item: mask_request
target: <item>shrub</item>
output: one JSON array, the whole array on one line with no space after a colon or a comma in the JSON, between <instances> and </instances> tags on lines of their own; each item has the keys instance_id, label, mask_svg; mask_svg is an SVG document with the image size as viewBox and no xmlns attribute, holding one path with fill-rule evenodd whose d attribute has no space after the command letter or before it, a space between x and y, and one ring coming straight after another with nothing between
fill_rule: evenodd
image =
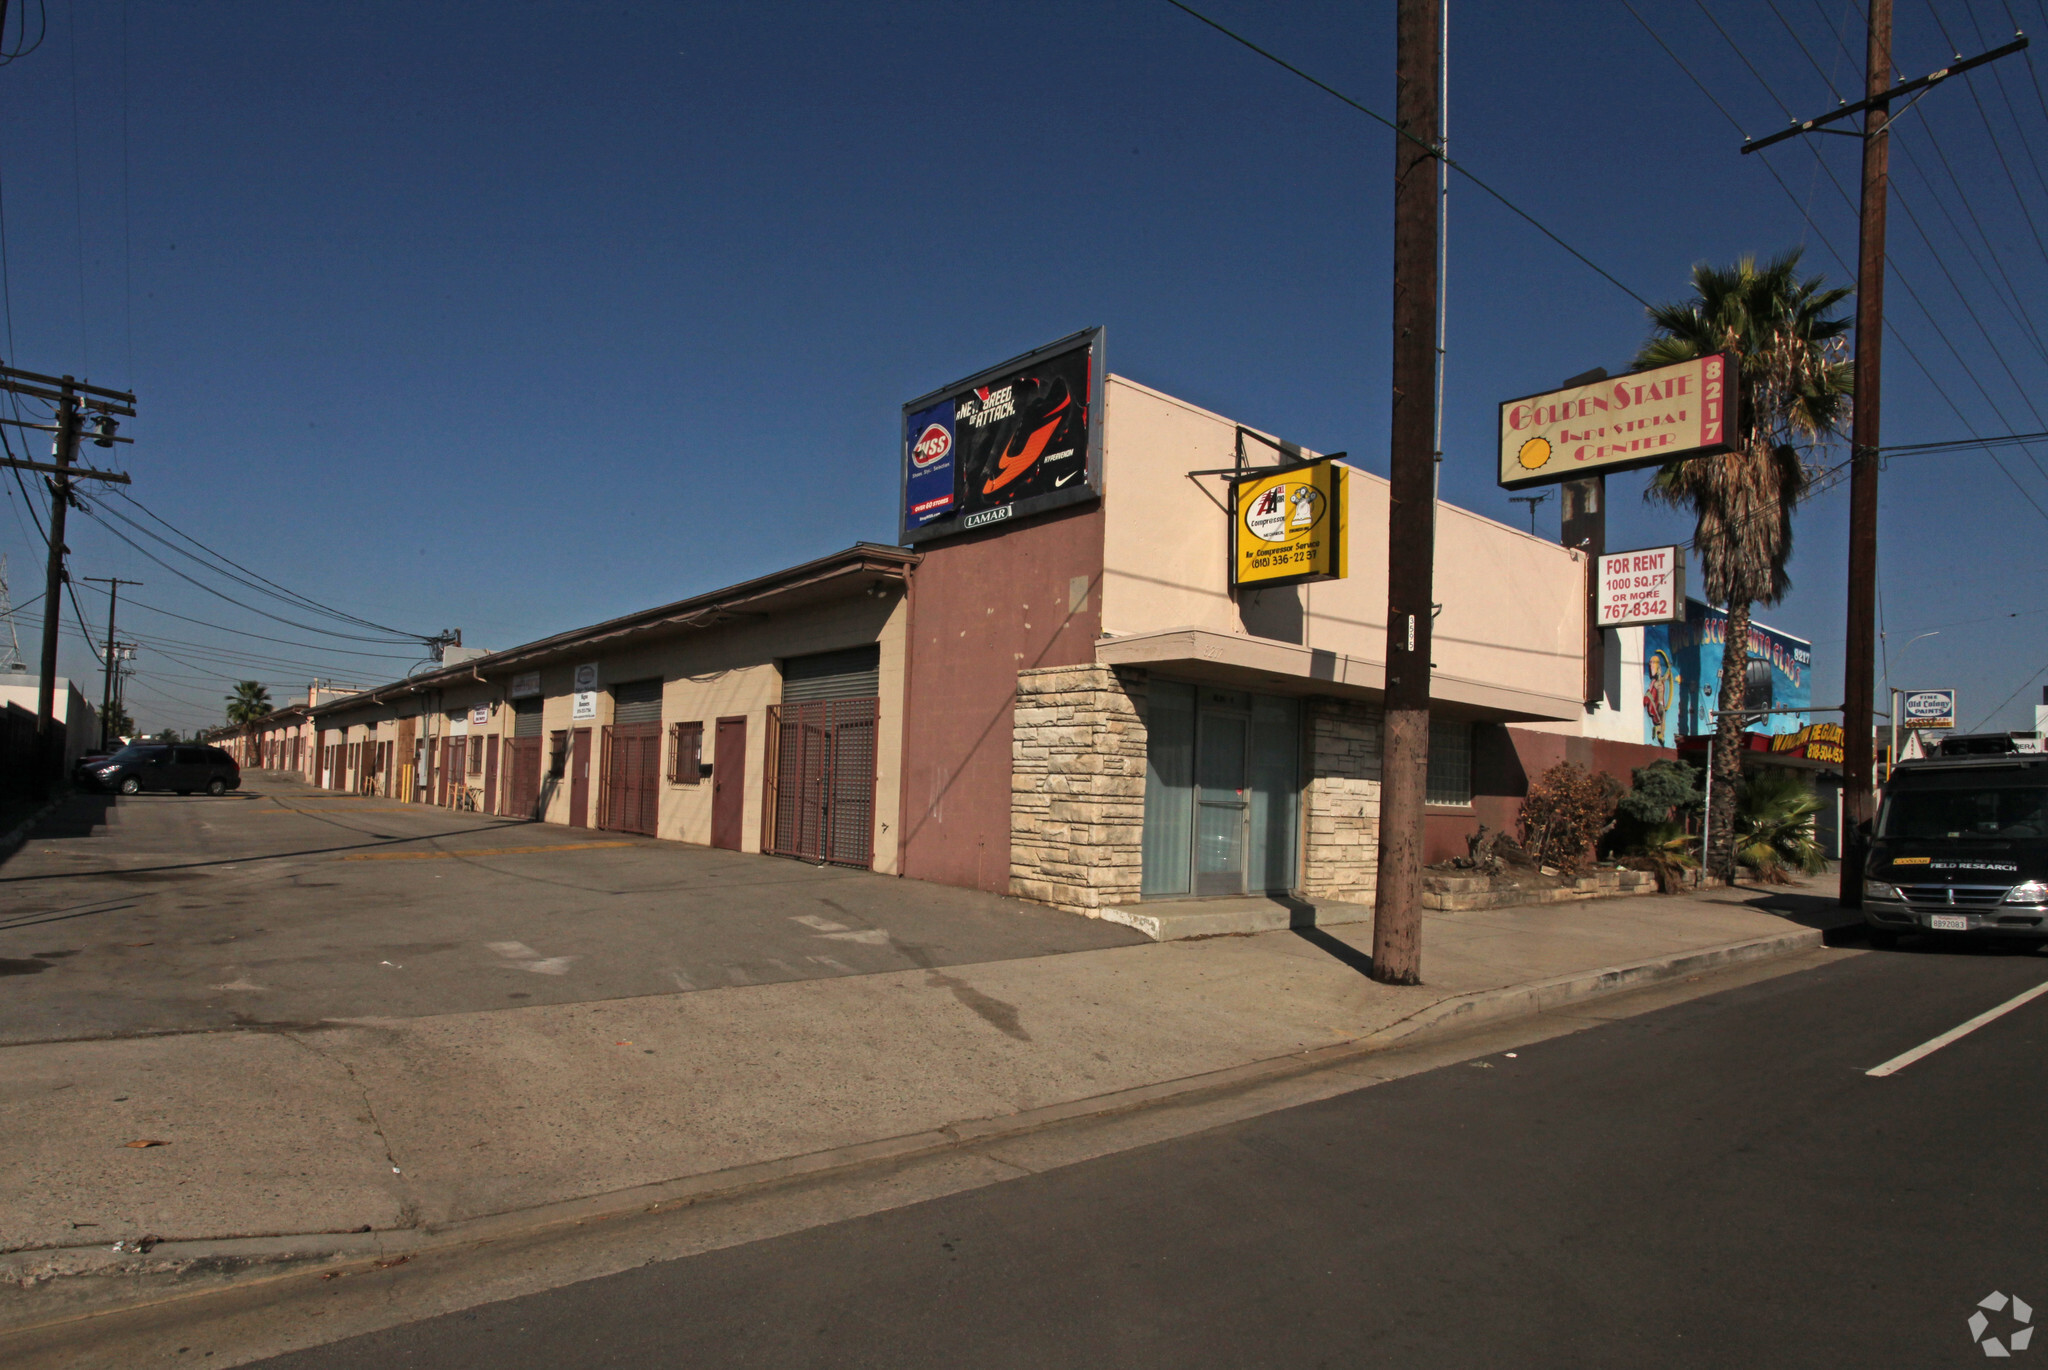
<instances>
[{"instance_id":1,"label":"shrub","mask_svg":"<svg viewBox=\"0 0 2048 1370\"><path fill-rule=\"evenodd\" d=\"M1659 760L1632 771L1633 787L1621 797L1617 807L1620 815L1634 820L1647 828L1671 822L1675 816L1697 811L1703 802L1697 771L1690 765L1676 760Z\"/></svg>"},{"instance_id":2,"label":"shrub","mask_svg":"<svg viewBox=\"0 0 2048 1370\"><path fill-rule=\"evenodd\" d=\"M1530 788L1521 810L1522 843L1543 863L1553 865L1565 875L1575 875L1590 857L1595 842L1609 828L1622 794L1620 783L1604 773L1593 773L1573 763L1563 762L1546 770Z\"/></svg>"}]
</instances>

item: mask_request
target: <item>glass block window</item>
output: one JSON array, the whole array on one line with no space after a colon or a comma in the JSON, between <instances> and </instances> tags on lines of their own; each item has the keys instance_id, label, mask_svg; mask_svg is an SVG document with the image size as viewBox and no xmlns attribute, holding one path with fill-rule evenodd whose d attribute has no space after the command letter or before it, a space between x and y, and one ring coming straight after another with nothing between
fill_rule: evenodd
<instances>
[{"instance_id":1,"label":"glass block window","mask_svg":"<svg viewBox=\"0 0 2048 1370\"><path fill-rule=\"evenodd\" d=\"M1431 724L1426 793L1426 803L1434 805L1470 807L1472 802L1472 726L1469 722L1432 720Z\"/></svg>"}]
</instances>

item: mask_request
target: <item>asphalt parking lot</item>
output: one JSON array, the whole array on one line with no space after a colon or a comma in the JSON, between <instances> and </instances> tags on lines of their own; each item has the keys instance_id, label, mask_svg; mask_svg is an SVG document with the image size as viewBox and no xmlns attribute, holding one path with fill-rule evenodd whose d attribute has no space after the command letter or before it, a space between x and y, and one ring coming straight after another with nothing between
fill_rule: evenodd
<instances>
[{"instance_id":1,"label":"asphalt parking lot","mask_svg":"<svg viewBox=\"0 0 2048 1370\"><path fill-rule=\"evenodd\" d=\"M708 990L720 987L995 961L1140 943L1131 930L1011 899L858 871L356 797L249 775L242 791L224 796L75 796L0 867L0 1042L25 1042L396 1018Z\"/></svg>"}]
</instances>

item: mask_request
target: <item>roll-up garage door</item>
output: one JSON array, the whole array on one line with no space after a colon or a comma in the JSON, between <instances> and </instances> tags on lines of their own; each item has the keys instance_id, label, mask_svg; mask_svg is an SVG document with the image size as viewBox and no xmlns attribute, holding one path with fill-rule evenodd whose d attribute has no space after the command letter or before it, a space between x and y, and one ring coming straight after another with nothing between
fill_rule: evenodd
<instances>
[{"instance_id":1,"label":"roll-up garage door","mask_svg":"<svg viewBox=\"0 0 2048 1370\"><path fill-rule=\"evenodd\" d=\"M771 720L770 739L775 751L771 773L775 778L773 852L807 860L864 867L872 865L877 730L879 717L878 646L870 646L789 659L783 666L783 702Z\"/></svg>"},{"instance_id":2,"label":"roll-up garage door","mask_svg":"<svg viewBox=\"0 0 2048 1370\"><path fill-rule=\"evenodd\" d=\"M782 699L784 704L825 700L853 699L879 696L879 645L871 644L860 647L787 659L784 664Z\"/></svg>"},{"instance_id":3,"label":"roll-up garage door","mask_svg":"<svg viewBox=\"0 0 2048 1370\"><path fill-rule=\"evenodd\" d=\"M599 825L607 830L634 832L653 837L657 833L660 771L662 680L658 677L613 686L613 724L605 730L603 761L603 806Z\"/></svg>"}]
</instances>

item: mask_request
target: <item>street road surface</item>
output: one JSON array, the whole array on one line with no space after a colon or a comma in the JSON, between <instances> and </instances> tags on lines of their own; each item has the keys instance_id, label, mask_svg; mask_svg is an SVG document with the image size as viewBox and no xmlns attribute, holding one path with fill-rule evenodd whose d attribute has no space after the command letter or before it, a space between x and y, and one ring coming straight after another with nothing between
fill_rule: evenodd
<instances>
[{"instance_id":1,"label":"street road surface","mask_svg":"<svg viewBox=\"0 0 2048 1370\"><path fill-rule=\"evenodd\" d=\"M1863 955L1227 1127L926 1203L497 1303L265 1361L276 1370L581 1370L585 1367L1143 1367L1478 1366L1963 1366L1987 1359L1968 1320L1997 1291L1984 1336L2011 1336L2015 1294L2036 1322L2048 1321L2047 996L2038 997L1883 1079L1865 1072L2048 979L2048 956L1920 949ZM200 1365L209 1347L195 1344L179 1362Z\"/></svg>"}]
</instances>

